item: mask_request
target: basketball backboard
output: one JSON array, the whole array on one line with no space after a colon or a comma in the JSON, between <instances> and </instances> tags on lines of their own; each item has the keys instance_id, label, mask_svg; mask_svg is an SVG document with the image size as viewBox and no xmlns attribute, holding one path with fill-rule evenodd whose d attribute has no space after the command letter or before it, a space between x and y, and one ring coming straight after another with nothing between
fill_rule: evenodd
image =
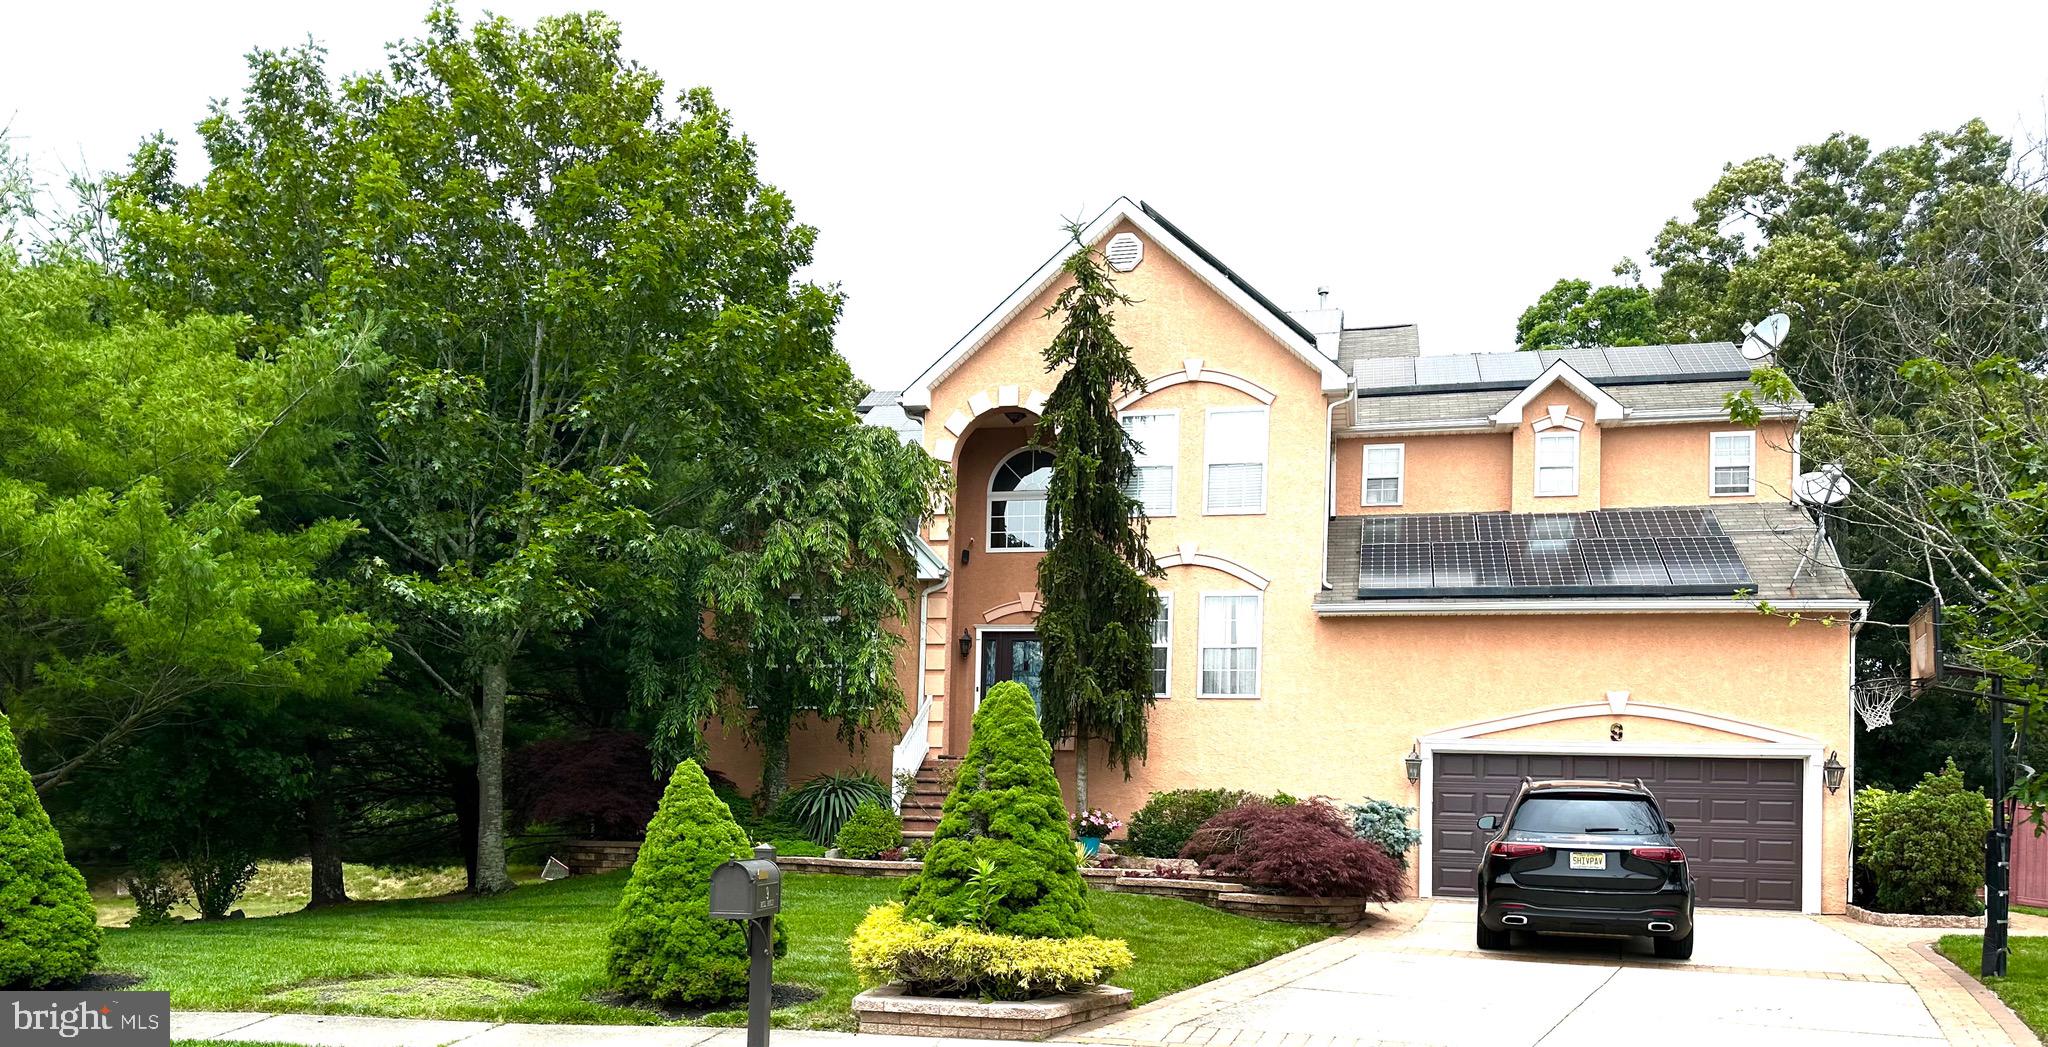
<instances>
[{"instance_id":1,"label":"basketball backboard","mask_svg":"<svg viewBox=\"0 0 2048 1047\"><path fill-rule=\"evenodd\" d=\"M1909 619L1909 676L1913 689L1917 692L1932 684L1941 671L1940 615L1941 603L1938 596L1924 603Z\"/></svg>"}]
</instances>

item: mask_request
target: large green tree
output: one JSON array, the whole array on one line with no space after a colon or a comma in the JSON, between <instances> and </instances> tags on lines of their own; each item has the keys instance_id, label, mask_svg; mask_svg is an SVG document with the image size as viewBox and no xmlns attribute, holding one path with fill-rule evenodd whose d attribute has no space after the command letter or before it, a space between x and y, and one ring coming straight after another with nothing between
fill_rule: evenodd
<instances>
[{"instance_id":1,"label":"large green tree","mask_svg":"<svg viewBox=\"0 0 2048 1047\"><path fill-rule=\"evenodd\" d=\"M1650 345L1659 340L1659 322L1651 291L1641 286L1612 285L1595 288L1586 280L1561 279L1520 315L1515 333L1518 345L1523 351L1604 346ZM1624 264L1621 271L1632 271Z\"/></svg>"},{"instance_id":2,"label":"large green tree","mask_svg":"<svg viewBox=\"0 0 2048 1047\"><path fill-rule=\"evenodd\" d=\"M362 575L397 626L391 643L408 669L467 712L477 759L477 889L505 889L503 753L508 709L536 648L563 649L599 621L623 624L638 698L665 709L672 754L697 746L696 724L737 681L700 634L722 594L707 585L733 531L712 510L732 503L716 494L765 490L785 465L836 446L824 436L853 426L851 373L830 346L838 295L794 278L811 257L814 231L795 222L789 200L757 176L754 149L703 89L665 100L662 80L622 55L618 25L596 13L543 19L529 28L491 17L467 28L447 4L434 7L423 36L392 46L387 67L333 83L317 48L256 52L240 105L220 107L198 127L211 167L196 183L177 181L168 140L147 141L114 189L129 271L167 310L237 312L253 319L247 342L257 348L311 316L377 316L391 363L333 468L339 504L370 529ZM865 541L872 517L900 506L894 499L852 524ZM797 593L817 607L835 603L811 586Z\"/></svg>"},{"instance_id":3,"label":"large green tree","mask_svg":"<svg viewBox=\"0 0 2048 1047\"><path fill-rule=\"evenodd\" d=\"M1076 810L1087 810L1087 771L1093 741L1103 742L1109 761L1126 769L1146 756L1152 685L1152 628L1159 597L1149 580L1162 574L1148 548L1142 503L1129 492L1137 476L1134 441L1121 424L1117 400L1145 383L1114 328L1114 308L1129 301L1114 286L1099 253L1079 241L1079 228L1072 229L1077 246L1062 268L1071 282L1058 294L1047 315L1061 317L1061 326L1042 355L1048 371L1061 374L1045 405L1037 432L1052 445L1054 464L1046 501L1046 531L1052 541L1037 570L1044 605L1036 624L1046 656L1041 681L1041 723L1049 741L1072 735L1076 747Z\"/></svg>"}]
</instances>

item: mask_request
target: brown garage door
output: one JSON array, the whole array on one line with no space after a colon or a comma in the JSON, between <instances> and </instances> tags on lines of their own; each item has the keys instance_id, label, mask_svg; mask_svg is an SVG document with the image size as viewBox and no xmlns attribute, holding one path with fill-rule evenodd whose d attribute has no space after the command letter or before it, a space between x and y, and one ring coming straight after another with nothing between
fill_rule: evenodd
<instances>
[{"instance_id":1,"label":"brown garage door","mask_svg":"<svg viewBox=\"0 0 2048 1047\"><path fill-rule=\"evenodd\" d=\"M1800 908L1801 861L1802 761L1794 759L1734 759L1569 755L1438 753L1434 756L1432 882L1435 895L1474 896L1478 855L1486 836L1475 827L1480 815L1503 813L1525 775L1538 780L1561 778L1631 780L1639 777L1655 792L1669 819L1677 825L1676 839L1687 855L1701 905L1796 910Z\"/></svg>"}]
</instances>

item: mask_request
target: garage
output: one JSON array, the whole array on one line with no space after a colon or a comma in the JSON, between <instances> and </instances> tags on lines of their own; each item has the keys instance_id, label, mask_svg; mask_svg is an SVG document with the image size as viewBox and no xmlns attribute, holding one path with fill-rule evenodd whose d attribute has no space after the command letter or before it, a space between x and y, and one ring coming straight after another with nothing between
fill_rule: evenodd
<instances>
[{"instance_id":1,"label":"garage","mask_svg":"<svg viewBox=\"0 0 2048 1047\"><path fill-rule=\"evenodd\" d=\"M1431 894L1456 897L1473 897L1478 859L1486 837L1475 825L1480 815L1503 813L1524 778L1641 779L1654 792L1677 830L1675 837L1688 856L1700 906L1795 910L1802 908L1802 759L1513 753L1434 752L1429 827Z\"/></svg>"}]
</instances>

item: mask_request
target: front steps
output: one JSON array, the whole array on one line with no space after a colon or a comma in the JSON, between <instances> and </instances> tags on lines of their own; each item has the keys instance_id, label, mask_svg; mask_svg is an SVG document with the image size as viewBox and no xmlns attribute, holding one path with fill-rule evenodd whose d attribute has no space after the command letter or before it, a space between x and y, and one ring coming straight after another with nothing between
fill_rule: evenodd
<instances>
[{"instance_id":1,"label":"front steps","mask_svg":"<svg viewBox=\"0 0 2048 1047\"><path fill-rule=\"evenodd\" d=\"M900 813L904 835L907 839L930 838L937 827L943 802L951 789L953 778L962 760L958 757L928 755L918 770L915 784L904 798Z\"/></svg>"}]
</instances>

